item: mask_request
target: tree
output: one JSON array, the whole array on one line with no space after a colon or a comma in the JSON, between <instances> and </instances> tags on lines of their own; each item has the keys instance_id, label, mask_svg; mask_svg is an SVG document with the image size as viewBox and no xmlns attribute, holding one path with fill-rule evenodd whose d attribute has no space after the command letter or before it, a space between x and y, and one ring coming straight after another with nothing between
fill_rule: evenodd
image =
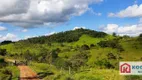
<instances>
[{"instance_id":1,"label":"tree","mask_svg":"<svg viewBox=\"0 0 142 80\"><path fill-rule=\"evenodd\" d=\"M142 45L142 33L141 33L138 38L138 40Z\"/></svg>"},{"instance_id":2,"label":"tree","mask_svg":"<svg viewBox=\"0 0 142 80\"><path fill-rule=\"evenodd\" d=\"M126 35L124 35L123 38L130 38L130 36Z\"/></svg>"},{"instance_id":3,"label":"tree","mask_svg":"<svg viewBox=\"0 0 142 80\"><path fill-rule=\"evenodd\" d=\"M115 37L116 37L116 33L114 31L112 35Z\"/></svg>"},{"instance_id":4,"label":"tree","mask_svg":"<svg viewBox=\"0 0 142 80\"><path fill-rule=\"evenodd\" d=\"M106 59L102 59L97 61L94 63L102 68L109 68L107 69L116 68Z\"/></svg>"},{"instance_id":5,"label":"tree","mask_svg":"<svg viewBox=\"0 0 142 80\"><path fill-rule=\"evenodd\" d=\"M53 60L54 59L58 58L58 54L60 51L60 49L58 48L54 50L53 49L51 53L52 55Z\"/></svg>"},{"instance_id":6,"label":"tree","mask_svg":"<svg viewBox=\"0 0 142 80\"><path fill-rule=\"evenodd\" d=\"M2 45L9 44L13 42L9 40L5 41L4 41L0 43Z\"/></svg>"},{"instance_id":7,"label":"tree","mask_svg":"<svg viewBox=\"0 0 142 80\"><path fill-rule=\"evenodd\" d=\"M116 59L116 56L112 53L108 53L107 55L108 59Z\"/></svg>"},{"instance_id":8,"label":"tree","mask_svg":"<svg viewBox=\"0 0 142 80\"><path fill-rule=\"evenodd\" d=\"M2 56L1 58L0 56L0 68L5 67L7 64Z\"/></svg>"},{"instance_id":9,"label":"tree","mask_svg":"<svg viewBox=\"0 0 142 80\"><path fill-rule=\"evenodd\" d=\"M96 46L94 44L90 44L90 48L92 48Z\"/></svg>"},{"instance_id":10,"label":"tree","mask_svg":"<svg viewBox=\"0 0 142 80\"><path fill-rule=\"evenodd\" d=\"M6 49L0 49L0 55L5 56L7 53Z\"/></svg>"},{"instance_id":11,"label":"tree","mask_svg":"<svg viewBox=\"0 0 142 80\"><path fill-rule=\"evenodd\" d=\"M23 55L27 62L28 60L28 62L33 59L31 52L28 50L26 51L25 52Z\"/></svg>"},{"instance_id":12,"label":"tree","mask_svg":"<svg viewBox=\"0 0 142 80\"><path fill-rule=\"evenodd\" d=\"M30 38L27 40L21 40L24 41L28 41L30 43L39 43L43 44L43 43L58 42L62 43L65 42L73 42L78 41L81 36L85 34L86 35L88 35L92 37L98 38L102 38L106 36L107 34L103 32L98 32L93 30L85 29L78 29L76 30L72 30L63 32L59 32L59 33L48 36L42 36L38 37Z\"/></svg>"},{"instance_id":13,"label":"tree","mask_svg":"<svg viewBox=\"0 0 142 80\"><path fill-rule=\"evenodd\" d=\"M66 60L65 65L67 70L68 68L69 67L70 67L75 70L76 70L80 67L85 65L88 60L89 54L89 53L85 51L86 52L81 52L74 55L72 55L72 57L70 59Z\"/></svg>"},{"instance_id":14,"label":"tree","mask_svg":"<svg viewBox=\"0 0 142 80\"><path fill-rule=\"evenodd\" d=\"M40 62L42 62L47 63L45 62L49 63L49 59L48 61L50 54L49 50L43 47L41 47L40 54L38 54L38 61Z\"/></svg>"},{"instance_id":15,"label":"tree","mask_svg":"<svg viewBox=\"0 0 142 80\"><path fill-rule=\"evenodd\" d=\"M88 45L85 44L81 46L81 49L85 50L89 50L90 49Z\"/></svg>"},{"instance_id":16,"label":"tree","mask_svg":"<svg viewBox=\"0 0 142 80\"><path fill-rule=\"evenodd\" d=\"M141 37L142 37L142 33L138 36Z\"/></svg>"}]
</instances>

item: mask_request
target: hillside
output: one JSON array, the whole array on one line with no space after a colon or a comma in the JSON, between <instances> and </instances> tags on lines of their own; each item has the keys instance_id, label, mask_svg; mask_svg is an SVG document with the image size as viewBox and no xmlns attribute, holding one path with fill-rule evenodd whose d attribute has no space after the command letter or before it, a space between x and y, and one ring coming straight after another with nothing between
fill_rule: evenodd
<instances>
[{"instance_id":1,"label":"hillside","mask_svg":"<svg viewBox=\"0 0 142 80\"><path fill-rule=\"evenodd\" d=\"M142 38L140 35L139 37L117 36L110 35L103 32L98 32L93 30L85 29L76 29L78 30L74 30L57 33L49 36L43 36L32 38L27 39L12 43L4 44L0 46L1 51L0 54L4 53L4 55L1 55L3 59L3 57L17 60L26 61L28 62L28 66L29 66L36 72L37 72L40 77L41 78L47 80L138 80L142 79L142 77L140 76L120 76L119 73L119 61L141 61L142 59ZM10 74L3 74L5 73L0 72L0 75L6 76ZM5 70L5 68L1 66L0 70ZM6 66L9 67L8 63Z\"/></svg>"}]
</instances>

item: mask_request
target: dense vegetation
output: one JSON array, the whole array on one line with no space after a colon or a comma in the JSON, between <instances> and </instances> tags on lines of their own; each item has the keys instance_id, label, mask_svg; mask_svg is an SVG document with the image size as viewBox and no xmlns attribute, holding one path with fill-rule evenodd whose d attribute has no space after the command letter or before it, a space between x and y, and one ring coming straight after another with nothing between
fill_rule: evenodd
<instances>
[{"instance_id":1,"label":"dense vegetation","mask_svg":"<svg viewBox=\"0 0 142 80\"><path fill-rule=\"evenodd\" d=\"M41 43L41 44L53 42L73 42L78 41L80 37L84 34L86 34L93 37L98 38L102 38L106 36L106 33L102 32L98 32L93 30L85 29L79 29L75 30L62 32L48 36L43 36L39 37L31 38L25 41L27 41L31 43Z\"/></svg>"},{"instance_id":2,"label":"dense vegetation","mask_svg":"<svg viewBox=\"0 0 142 80\"><path fill-rule=\"evenodd\" d=\"M5 62L4 58L2 57L4 56L0 56L0 80L18 80L19 75L19 71L16 66L9 65L11 64L6 62Z\"/></svg>"},{"instance_id":3,"label":"dense vegetation","mask_svg":"<svg viewBox=\"0 0 142 80\"><path fill-rule=\"evenodd\" d=\"M0 45L4 45L12 43L12 41L8 40L1 42Z\"/></svg>"},{"instance_id":4,"label":"dense vegetation","mask_svg":"<svg viewBox=\"0 0 142 80\"><path fill-rule=\"evenodd\" d=\"M16 71L18 69L14 66L12 66L6 62L5 62L4 58L13 59L21 61L26 61L29 66L35 71L36 71L41 79L50 80L138 80L142 79L142 77L140 76L120 76L119 73L119 61L141 61L142 59L142 47L141 43L142 39L142 33L140 36L136 37L123 36L123 37L118 36L114 33L113 35L109 35L103 32L99 32L87 29L76 29L78 30L74 30L63 32L58 33L48 36L44 36L32 38L27 39L12 43L4 44L0 46L0 53L1 57L0 60L0 64L2 67L0 69L0 79L2 74L4 77L12 75L12 79L17 79L16 77L18 73L14 74L12 70L11 69L10 71L11 67ZM7 73L5 74L5 70L7 70L11 73ZM5 78L4 80L9 80ZM4 68L7 67L9 68Z\"/></svg>"}]
</instances>

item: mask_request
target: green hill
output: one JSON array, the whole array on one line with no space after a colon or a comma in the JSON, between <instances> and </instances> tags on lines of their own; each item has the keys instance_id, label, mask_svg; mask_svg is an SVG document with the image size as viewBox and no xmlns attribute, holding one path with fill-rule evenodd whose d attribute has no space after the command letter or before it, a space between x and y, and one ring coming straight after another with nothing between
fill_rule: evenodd
<instances>
[{"instance_id":1,"label":"green hill","mask_svg":"<svg viewBox=\"0 0 142 80\"><path fill-rule=\"evenodd\" d=\"M45 79L46 80L131 80L140 80L142 77L140 76L120 76L119 73L119 61L141 61L142 59L142 40L141 36L137 37L128 37L124 36L124 37L110 35L103 32L99 32L87 29L76 29L78 30L74 30L63 32L58 33L48 36L43 36L32 38L30 38L26 40L21 40L17 42L5 44L0 45L0 54L5 53L1 51L5 48L6 52L4 57L23 61L28 61L28 65L39 74L40 77Z\"/></svg>"}]
</instances>

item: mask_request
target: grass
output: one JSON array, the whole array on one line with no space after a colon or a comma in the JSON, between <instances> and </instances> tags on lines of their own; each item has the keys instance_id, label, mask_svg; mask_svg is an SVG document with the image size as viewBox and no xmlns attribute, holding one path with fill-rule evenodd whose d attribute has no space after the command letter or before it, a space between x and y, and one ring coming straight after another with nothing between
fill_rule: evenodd
<instances>
[{"instance_id":1,"label":"grass","mask_svg":"<svg viewBox=\"0 0 142 80\"><path fill-rule=\"evenodd\" d=\"M106 55L111 52L112 53L117 56L117 51L115 49L109 48L99 48L97 49L91 49L90 52L91 57L89 59L87 63L89 65L93 66L95 61L98 60L105 59L106 58L107 60L107 56Z\"/></svg>"},{"instance_id":2,"label":"grass","mask_svg":"<svg viewBox=\"0 0 142 80\"><path fill-rule=\"evenodd\" d=\"M16 66L10 66L2 68L0 70L0 80L9 80L10 76L10 74L8 74L8 72L12 73L12 80L18 80L19 75L19 71L20 72Z\"/></svg>"},{"instance_id":3,"label":"grass","mask_svg":"<svg viewBox=\"0 0 142 80\"><path fill-rule=\"evenodd\" d=\"M96 44L101 41L104 40L109 40L115 38L113 36L109 35L104 38L94 38L90 36L86 35L82 35L78 41L76 42L71 43L72 46L76 46L76 45L80 46L84 44L90 45L91 44Z\"/></svg>"},{"instance_id":4,"label":"grass","mask_svg":"<svg viewBox=\"0 0 142 80\"><path fill-rule=\"evenodd\" d=\"M117 70L109 69L99 69L91 68L89 71L77 73L74 75L75 79L76 80L125 80L125 77L124 76L120 76L118 71Z\"/></svg>"},{"instance_id":5,"label":"grass","mask_svg":"<svg viewBox=\"0 0 142 80\"><path fill-rule=\"evenodd\" d=\"M135 37L134 39L126 40L121 41L121 44L125 50L125 51L121 53L123 57L124 57L126 61L141 61L142 56L141 58L142 55L142 51L141 48L142 50L142 45L137 41L136 41Z\"/></svg>"},{"instance_id":6,"label":"grass","mask_svg":"<svg viewBox=\"0 0 142 80\"><path fill-rule=\"evenodd\" d=\"M119 42L125 50L123 52L119 52L116 50L118 49L106 48L102 48L97 45L98 42L106 40L111 40L116 38L110 35L109 35L104 38L94 38L87 35L82 35L78 41L70 43L52 43L52 46L48 46L45 42L45 44L31 44L29 43L27 44L19 42L0 46L0 48L7 49L7 50L9 54L18 54L23 53L27 50L30 50L31 53L35 55L40 54L40 51L43 49L51 50L53 49L60 48L61 52L57 54L60 58L64 58L68 57L69 59L73 55L79 52L79 50L76 50L77 45L80 46L84 45L82 44L88 44L86 45L90 46L90 44L94 44L96 46L88 50L90 56L89 57L87 63L86 63L88 66L79 70L79 72L77 72L71 71L71 74L68 73L68 70L60 69L55 66L56 65L51 65L44 63L31 62L29 66L42 77L46 80L137 80L142 79L140 76L120 76L118 70L112 69L101 69L93 63L97 61L97 60L106 59L107 59L107 54L111 52L112 53L116 56L118 56L118 53L119 53L122 58L121 61L141 61L142 59L142 46L137 40L136 42L136 38L122 39ZM13 76L13 80L17 80L17 76L19 76L19 72L16 67L12 66L11 66L4 68L0 69L1 70L0 75L0 79L9 77L10 76L2 73L2 72L6 70L8 70L12 72ZM117 59L113 60L107 60L111 63L115 66L116 66Z\"/></svg>"}]
</instances>

